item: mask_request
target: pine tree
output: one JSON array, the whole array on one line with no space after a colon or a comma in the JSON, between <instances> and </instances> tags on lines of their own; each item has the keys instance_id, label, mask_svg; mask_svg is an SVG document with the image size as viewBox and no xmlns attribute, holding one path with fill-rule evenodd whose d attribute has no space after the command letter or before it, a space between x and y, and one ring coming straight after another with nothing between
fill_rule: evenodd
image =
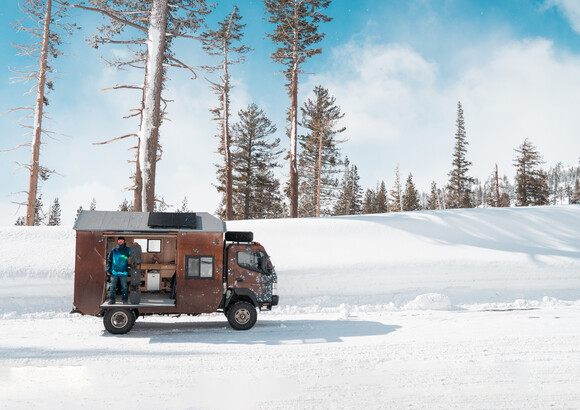
<instances>
[{"instance_id":1,"label":"pine tree","mask_svg":"<svg viewBox=\"0 0 580 410\"><path fill-rule=\"evenodd\" d=\"M276 127L255 104L250 104L247 109L239 111L239 122L233 125L232 130L234 153L232 157L235 172L233 174L233 206L237 219L257 219L281 217L282 209L280 191L280 184L274 173L275 168L279 167L277 160L282 151L279 147L281 141L277 138L270 141L269 136L276 132Z\"/></svg>"},{"instance_id":2,"label":"pine tree","mask_svg":"<svg viewBox=\"0 0 580 410\"><path fill-rule=\"evenodd\" d=\"M377 188L375 200L374 213L384 213L388 212L388 202L386 186L385 182L381 181L380 185Z\"/></svg>"},{"instance_id":3,"label":"pine tree","mask_svg":"<svg viewBox=\"0 0 580 410\"><path fill-rule=\"evenodd\" d=\"M403 196L403 211L412 211L419 210L421 207L419 201L418 193L412 179L412 174L409 174L406 183L405 190Z\"/></svg>"},{"instance_id":4,"label":"pine tree","mask_svg":"<svg viewBox=\"0 0 580 410\"><path fill-rule=\"evenodd\" d=\"M400 181L399 164L397 164L395 172L395 180L394 185L390 192L391 202L392 206L390 210L392 212L399 212L403 210L402 197L402 190Z\"/></svg>"},{"instance_id":5,"label":"pine tree","mask_svg":"<svg viewBox=\"0 0 580 410\"><path fill-rule=\"evenodd\" d=\"M75 223L78 218L80 214L83 210L83 207L81 206L80 205L76 212L75 221Z\"/></svg>"},{"instance_id":6,"label":"pine tree","mask_svg":"<svg viewBox=\"0 0 580 410\"><path fill-rule=\"evenodd\" d=\"M368 188L365 193L362 209L362 214L371 214L376 213L376 206L375 208L376 200L376 195L374 191L372 189Z\"/></svg>"},{"instance_id":7,"label":"pine tree","mask_svg":"<svg viewBox=\"0 0 580 410\"><path fill-rule=\"evenodd\" d=\"M25 226L26 223L24 222L26 221L25 217L21 217L23 216L19 217L18 216L16 223L15 221L15 226Z\"/></svg>"},{"instance_id":8,"label":"pine tree","mask_svg":"<svg viewBox=\"0 0 580 410\"><path fill-rule=\"evenodd\" d=\"M431 210L442 209L440 198L440 194L435 181L432 181L431 186L431 191L429 196L428 197L426 209Z\"/></svg>"},{"instance_id":9,"label":"pine tree","mask_svg":"<svg viewBox=\"0 0 580 410\"><path fill-rule=\"evenodd\" d=\"M314 100L309 99L302 108L302 121L300 125L308 130L308 134L299 136L301 150L299 156L300 185L299 189L300 199L300 216L319 216L323 213L329 213L327 207L334 198L338 183L335 174L339 172L337 168L340 164L341 159L337 144L344 140L337 140L336 135L345 131L345 128L336 128L337 122L345 116L340 112L340 108L335 103L335 98L330 96L327 89L317 85L314 90Z\"/></svg>"},{"instance_id":10,"label":"pine tree","mask_svg":"<svg viewBox=\"0 0 580 410\"><path fill-rule=\"evenodd\" d=\"M289 156L290 162L290 181L289 185L290 207L290 216L294 218L298 216L299 186L298 157L298 77L301 72L301 67L308 58L321 53L323 49L312 47L324 39L324 34L317 31L320 23L332 21L323 12L330 4L330 0L263 0L268 18L268 22L275 25L273 33L267 35L278 47L272 55L272 60L287 67L283 72L286 78L290 104L288 112L290 148Z\"/></svg>"},{"instance_id":11,"label":"pine tree","mask_svg":"<svg viewBox=\"0 0 580 410\"><path fill-rule=\"evenodd\" d=\"M575 185L573 193L570 201L572 205L573 204L580 204L580 179L577 178L575 181Z\"/></svg>"},{"instance_id":12,"label":"pine tree","mask_svg":"<svg viewBox=\"0 0 580 410\"><path fill-rule=\"evenodd\" d=\"M126 198L125 198L121 204L119 205L118 210L122 212L128 212L132 211L132 207L131 205ZM82 206L80 209L82 210Z\"/></svg>"},{"instance_id":13,"label":"pine tree","mask_svg":"<svg viewBox=\"0 0 580 410\"><path fill-rule=\"evenodd\" d=\"M188 207L188 202L187 197L184 197L181 205L180 208L178 208L176 212L181 213L186 213L191 212Z\"/></svg>"},{"instance_id":14,"label":"pine tree","mask_svg":"<svg viewBox=\"0 0 580 410\"><path fill-rule=\"evenodd\" d=\"M49 226L60 226L61 224L61 209L60 204L58 198L55 198L52 205L50 209L48 223Z\"/></svg>"},{"instance_id":15,"label":"pine tree","mask_svg":"<svg viewBox=\"0 0 580 410\"><path fill-rule=\"evenodd\" d=\"M219 131L220 145L218 151L224 158L224 167L223 171L224 181L224 191L225 219L230 220L234 219L233 202L233 192L231 140L229 120L230 116L230 92L232 88L229 71L230 65L244 61L244 54L250 51L250 48L241 43L243 36L242 30L245 25L240 23L242 16L238 13L238 9L235 5L232 12L224 21L219 23L220 28L216 30L211 30L202 34L203 47L207 54L221 56L220 65L204 67L210 72L221 71L221 83L211 82L211 87L219 100L219 106L211 110L214 116L214 120L219 121ZM238 57L232 60L232 56Z\"/></svg>"},{"instance_id":16,"label":"pine tree","mask_svg":"<svg viewBox=\"0 0 580 410\"><path fill-rule=\"evenodd\" d=\"M466 159L467 147L468 143L466 137L464 114L461 103L458 101L457 114L457 131L455 135L455 149L453 155L452 169L448 174L450 178L447 189L449 197L449 208L468 208L472 207L472 203L470 193L471 184L475 181L468 174L469 168L472 164Z\"/></svg>"},{"instance_id":17,"label":"pine tree","mask_svg":"<svg viewBox=\"0 0 580 410\"><path fill-rule=\"evenodd\" d=\"M93 198L90 204L89 210L92 211L96 210L96 202L95 198Z\"/></svg>"},{"instance_id":18,"label":"pine tree","mask_svg":"<svg viewBox=\"0 0 580 410\"><path fill-rule=\"evenodd\" d=\"M358 174L358 170L355 165L351 165L347 157L344 163L344 172L338 199L333 208L333 215L353 215L360 214L362 210L362 189L360 186L360 178Z\"/></svg>"},{"instance_id":19,"label":"pine tree","mask_svg":"<svg viewBox=\"0 0 580 410\"><path fill-rule=\"evenodd\" d=\"M545 205L549 204L549 197L547 180L547 176L544 171L539 168L544 162L542 157L539 153L534 145L526 138L523 144L515 149L516 155L514 162L516 169L516 206Z\"/></svg>"},{"instance_id":20,"label":"pine tree","mask_svg":"<svg viewBox=\"0 0 580 410\"><path fill-rule=\"evenodd\" d=\"M45 218L46 216L43 211L42 209L43 205L42 198L42 194L39 194L36 200L34 210L34 217L33 226L39 226L44 223Z\"/></svg>"}]
</instances>

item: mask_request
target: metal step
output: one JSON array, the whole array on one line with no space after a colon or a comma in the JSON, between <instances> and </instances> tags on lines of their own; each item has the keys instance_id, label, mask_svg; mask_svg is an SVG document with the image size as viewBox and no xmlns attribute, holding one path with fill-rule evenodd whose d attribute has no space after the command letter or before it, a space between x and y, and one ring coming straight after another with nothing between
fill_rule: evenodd
<instances>
[{"instance_id":1,"label":"metal step","mask_svg":"<svg viewBox=\"0 0 580 410\"><path fill-rule=\"evenodd\" d=\"M108 301L107 301L99 306L103 309L119 307L136 308L158 308L175 307L175 299L170 299L169 296L161 295L152 295L141 293L141 300L139 304L131 304L123 305L122 300L117 296L116 303L112 305L108 304Z\"/></svg>"}]
</instances>

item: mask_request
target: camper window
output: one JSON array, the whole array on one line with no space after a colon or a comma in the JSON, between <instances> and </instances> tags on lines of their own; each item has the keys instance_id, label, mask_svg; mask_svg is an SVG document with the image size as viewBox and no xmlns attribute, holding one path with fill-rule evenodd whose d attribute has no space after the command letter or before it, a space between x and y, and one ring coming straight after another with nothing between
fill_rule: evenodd
<instances>
[{"instance_id":1,"label":"camper window","mask_svg":"<svg viewBox=\"0 0 580 410\"><path fill-rule=\"evenodd\" d=\"M186 270L185 275L186 279L214 279L214 256L200 256L186 255Z\"/></svg>"},{"instance_id":2,"label":"camper window","mask_svg":"<svg viewBox=\"0 0 580 410\"><path fill-rule=\"evenodd\" d=\"M140 245L142 249L143 252L150 253L157 253L161 252L161 239L147 239L141 238L139 239L135 239L134 241Z\"/></svg>"}]
</instances>

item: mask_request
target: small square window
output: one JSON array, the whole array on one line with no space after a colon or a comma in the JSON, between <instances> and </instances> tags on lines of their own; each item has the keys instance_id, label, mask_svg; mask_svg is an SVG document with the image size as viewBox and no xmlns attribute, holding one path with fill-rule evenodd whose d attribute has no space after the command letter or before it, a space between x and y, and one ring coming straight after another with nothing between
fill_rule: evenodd
<instances>
[{"instance_id":1,"label":"small square window","mask_svg":"<svg viewBox=\"0 0 580 410\"><path fill-rule=\"evenodd\" d=\"M161 239L149 239L148 241L147 252L152 253L156 253L161 252Z\"/></svg>"},{"instance_id":2,"label":"small square window","mask_svg":"<svg viewBox=\"0 0 580 410\"><path fill-rule=\"evenodd\" d=\"M186 255L185 278L188 279L214 279L214 256L200 256Z\"/></svg>"},{"instance_id":3,"label":"small square window","mask_svg":"<svg viewBox=\"0 0 580 410\"><path fill-rule=\"evenodd\" d=\"M161 239L153 239L137 238L139 239L134 239L134 243L135 242L141 246L142 252L147 253L157 253L161 252Z\"/></svg>"}]
</instances>

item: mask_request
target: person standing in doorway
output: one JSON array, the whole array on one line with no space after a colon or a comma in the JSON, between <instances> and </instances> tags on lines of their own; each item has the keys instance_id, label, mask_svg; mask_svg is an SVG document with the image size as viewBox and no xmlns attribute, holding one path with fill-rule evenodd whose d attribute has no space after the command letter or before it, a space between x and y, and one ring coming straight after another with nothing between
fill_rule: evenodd
<instances>
[{"instance_id":1,"label":"person standing in doorway","mask_svg":"<svg viewBox=\"0 0 580 410\"><path fill-rule=\"evenodd\" d=\"M128 268L130 253L130 248L126 246L124 237L119 237L117 241L117 246L110 251L107 260L106 272L111 275L111 278L109 294L109 304L116 304L116 294L118 285L120 284L123 304L128 304Z\"/></svg>"}]
</instances>

